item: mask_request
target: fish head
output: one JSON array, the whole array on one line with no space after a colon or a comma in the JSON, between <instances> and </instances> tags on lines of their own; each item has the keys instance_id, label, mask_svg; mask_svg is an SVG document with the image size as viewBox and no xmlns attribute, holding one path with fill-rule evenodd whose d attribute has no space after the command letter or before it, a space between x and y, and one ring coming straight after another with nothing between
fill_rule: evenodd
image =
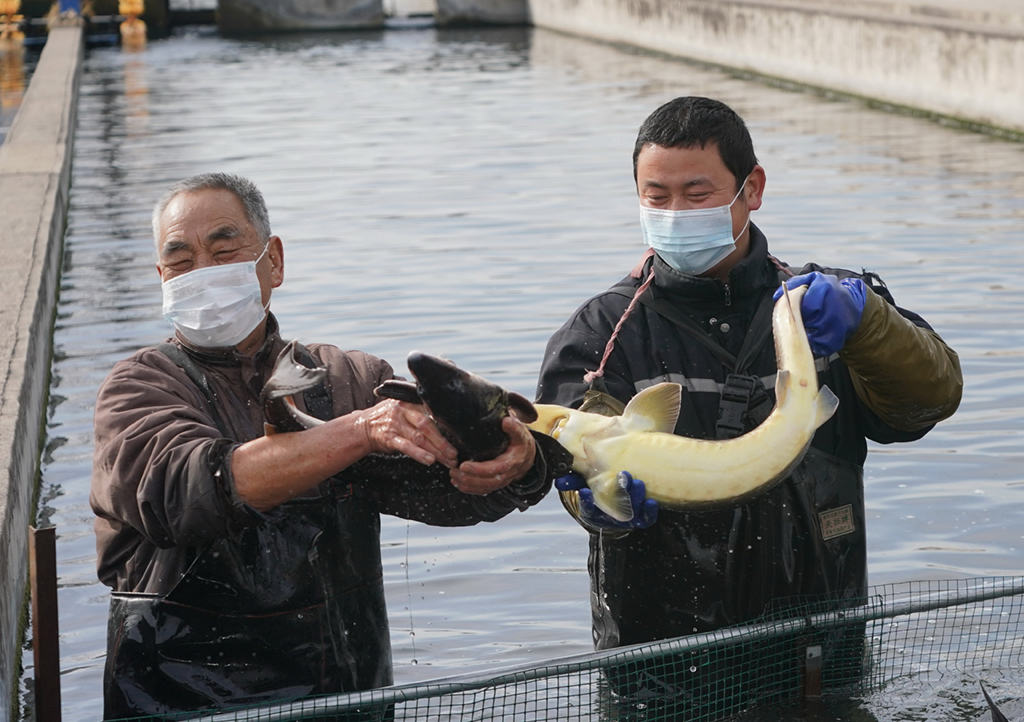
<instances>
[{"instance_id":1,"label":"fish head","mask_svg":"<svg viewBox=\"0 0 1024 722\"><path fill-rule=\"evenodd\" d=\"M407 364L416 381L418 395L441 432L459 452L460 458L478 460L492 459L507 448L508 438L502 428L502 419L512 413L523 421L531 420L535 414L532 404L524 397L456 366L452 361L415 351L408 355Z\"/></svg>"},{"instance_id":2,"label":"fish head","mask_svg":"<svg viewBox=\"0 0 1024 722\"><path fill-rule=\"evenodd\" d=\"M560 432L573 410L566 407L550 404L534 404L538 418L527 426L532 430L550 436L557 439L556 433Z\"/></svg>"},{"instance_id":3,"label":"fish head","mask_svg":"<svg viewBox=\"0 0 1024 722\"><path fill-rule=\"evenodd\" d=\"M622 417L609 417L556 405L544 404L534 404L539 418L534 422L527 425L529 429L551 436L574 456L574 470L587 475L595 468L592 459L587 452L587 446L620 432Z\"/></svg>"}]
</instances>

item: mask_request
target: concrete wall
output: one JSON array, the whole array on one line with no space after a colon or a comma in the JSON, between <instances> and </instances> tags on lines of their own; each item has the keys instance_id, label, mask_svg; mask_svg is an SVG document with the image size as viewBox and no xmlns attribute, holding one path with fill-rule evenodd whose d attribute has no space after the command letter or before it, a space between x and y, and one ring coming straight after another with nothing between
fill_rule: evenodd
<instances>
[{"instance_id":1,"label":"concrete wall","mask_svg":"<svg viewBox=\"0 0 1024 722\"><path fill-rule=\"evenodd\" d=\"M239 34L280 30L335 30L384 27L383 0L218 0L218 30L226 34Z\"/></svg>"},{"instance_id":2,"label":"concrete wall","mask_svg":"<svg viewBox=\"0 0 1024 722\"><path fill-rule=\"evenodd\" d=\"M626 44L870 98L1024 133L1024 6L993 0L922 0L919 5L898 1L843 0L528 0L534 25L597 39Z\"/></svg>"},{"instance_id":3,"label":"concrete wall","mask_svg":"<svg viewBox=\"0 0 1024 722\"><path fill-rule=\"evenodd\" d=\"M45 415L52 345L52 329L63 244L70 175L71 156L83 46L81 28L53 28L16 117L0 151L0 240L4 263L0 273L0 583L0 720L6 720L11 712L8 702L17 684L17 636L27 580L27 540L39 460L40 434Z\"/></svg>"},{"instance_id":4,"label":"concrete wall","mask_svg":"<svg viewBox=\"0 0 1024 722\"><path fill-rule=\"evenodd\" d=\"M436 0L437 9L435 16L438 25L482 24L515 25L530 24L528 0Z\"/></svg>"}]
</instances>

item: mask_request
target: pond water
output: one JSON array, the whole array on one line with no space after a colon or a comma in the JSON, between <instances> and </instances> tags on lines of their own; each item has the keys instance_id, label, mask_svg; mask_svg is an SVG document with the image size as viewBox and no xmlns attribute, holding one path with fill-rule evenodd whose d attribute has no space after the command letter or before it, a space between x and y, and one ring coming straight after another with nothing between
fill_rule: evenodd
<instances>
[{"instance_id":1,"label":"pond water","mask_svg":"<svg viewBox=\"0 0 1024 722\"><path fill-rule=\"evenodd\" d=\"M187 30L133 54L114 48L89 51L82 84L38 523L57 525L64 720L71 722L100 719L108 593L96 579L89 489L92 407L98 386L114 362L166 336L149 221L153 201L172 182L198 172L221 170L247 175L265 192L274 230L286 240L286 281L272 299L285 336L357 348L388 359L400 372L411 349L437 354L532 398L544 344L579 303L623 277L643 251L630 163L637 126L658 104L681 94L711 95L731 104L748 121L768 181L764 207L754 215L777 256L797 266L810 261L880 273L901 305L920 312L960 354L967 384L960 411L917 444L872 448L866 471L871 583L1024 573L1024 238L1024 146L845 101L773 87L721 71L538 30L443 30L426 28L366 33L299 35L238 40ZM408 682L586 652L591 649L585 536L551 496L534 510L471 529L437 529L396 519L383 520L383 551L397 682Z\"/></svg>"}]
</instances>

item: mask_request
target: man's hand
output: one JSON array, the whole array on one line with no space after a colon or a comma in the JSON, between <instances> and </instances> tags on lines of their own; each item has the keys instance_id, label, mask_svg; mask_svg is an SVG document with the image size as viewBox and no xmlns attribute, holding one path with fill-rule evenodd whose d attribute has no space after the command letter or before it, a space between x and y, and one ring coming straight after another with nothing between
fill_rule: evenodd
<instances>
[{"instance_id":1,"label":"man's hand","mask_svg":"<svg viewBox=\"0 0 1024 722\"><path fill-rule=\"evenodd\" d=\"M388 399L360 412L358 426L365 435L367 445L371 452L402 453L425 465L430 465L437 461L449 467L455 467L458 462L456 449L443 437L431 418L424 412L422 406Z\"/></svg>"},{"instance_id":2,"label":"man's hand","mask_svg":"<svg viewBox=\"0 0 1024 722\"><path fill-rule=\"evenodd\" d=\"M811 349L815 356L828 357L842 349L847 340L859 326L865 305L867 291L862 279L840 279L817 271L788 279L785 284L790 290L805 284L808 288L801 303L801 312ZM778 300L783 292L781 287L774 293L774 299Z\"/></svg>"},{"instance_id":3,"label":"man's hand","mask_svg":"<svg viewBox=\"0 0 1024 722\"><path fill-rule=\"evenodd\" d=\"M512 417L505 417L502 422L502 427L510 441L508 448L500 456L488 461L466 461L451 471L451 483L460 491L471 494L486 494L502 488L526 475L533 466L536 452L535 443L531 434L523 423Z\"/></svg>"},{"instance_id":4,"label":"man's hand","mask_svg":"<svg viewBox=\"0 0 1024 722\"><path fill-rule=\"evenodd\" d=\"M581 475L573 472L554 481L555 487L560 491L578 491L581 521L595 529L641 529L649 527L656 522L658 513L658 501L651 499L647 499L645 485L641 480L636 480L625 470L618 474L624 480L633 512L633 518L625 523L615 520L596 507L592 492Z\"/></svg>"}]
</instances>

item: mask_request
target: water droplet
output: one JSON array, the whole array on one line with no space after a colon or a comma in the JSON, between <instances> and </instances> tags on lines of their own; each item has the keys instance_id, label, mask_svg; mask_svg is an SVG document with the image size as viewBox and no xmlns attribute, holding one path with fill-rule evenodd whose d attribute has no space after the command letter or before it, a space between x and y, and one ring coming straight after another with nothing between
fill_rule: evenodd
<instances>
[{"instance_id":1,"label":"water droplet","mask_svg":"<svg viewBox=\"0 0 1024 722\"><path fill-rule=\"evenodd\" d=\"M695 666L691 666L690 668L690 672L693 673L694 673L697 671L697 667Z\"/></svg>"}]
</instances>

